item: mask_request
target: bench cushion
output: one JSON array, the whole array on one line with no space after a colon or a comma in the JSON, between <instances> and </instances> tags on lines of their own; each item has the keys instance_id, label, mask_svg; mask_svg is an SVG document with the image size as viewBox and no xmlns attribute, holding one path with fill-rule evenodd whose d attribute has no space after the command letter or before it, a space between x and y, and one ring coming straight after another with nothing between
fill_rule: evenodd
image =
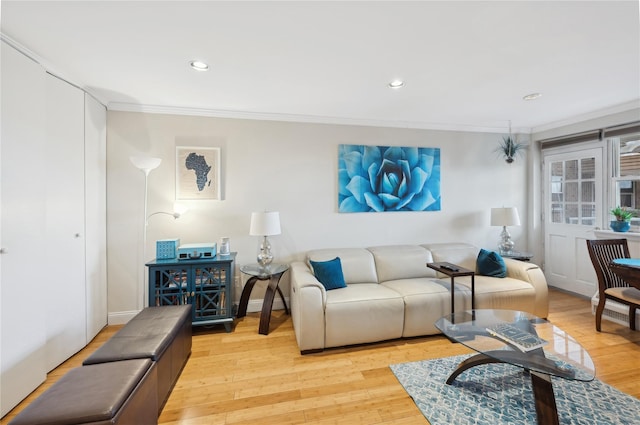
<instances>
[{"instance_id":1,"label":"bench cushion","mask_svg":"<svg viewBox=\"0 0 640 425\"><path fill-rule=\"evenodd\" d=\"M191 322L191 305L177 305L145 308L82 363L85 365L140 358L150 358L157 361L181 330L185 322Z\"/></svg>"},{"instance_id":2,"label":"bench cushion","mask_svg":"<svg viewBox=\"0 0 640 425\"><path fill-rule=\"evenodd\" d=\"M154 363L149 359L138 359L80 367L73 369L67 373L16 416L10 425L61 425L117 423L157 423L157 407L156 380Z\"/></svg>"}]
</instances>

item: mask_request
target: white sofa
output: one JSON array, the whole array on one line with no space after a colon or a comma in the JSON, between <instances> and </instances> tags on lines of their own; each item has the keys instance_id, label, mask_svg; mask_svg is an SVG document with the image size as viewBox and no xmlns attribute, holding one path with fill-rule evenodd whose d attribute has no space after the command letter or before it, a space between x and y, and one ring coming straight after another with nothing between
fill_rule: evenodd
<instances>
[{"instance_id":1,"label":"white sofa","mask_svg":"<svg viewBox=\"0 0 640 425\"><path fill-rule=\"evenodd\" d=\"M299 261L291 264L291 311L296 338L302 354L334 347L440 333L433 324L439 318L451 312L450 278L427 267L425 263L447 261L475 271L479 248L462 242L437 244L382 246L366 248L321 249L307 252L306 262ZM475 308L511 309L529 312L544 319L548 314L548 287L542 271L536 264L505 258L507 277L503 278L475 275ZM327 291L315 277L309 261L328 261L336 257L340 258L347 287ZM457 277L455 281L455 312L471 309L471 277Z\"/></svg>"}]
</instances>

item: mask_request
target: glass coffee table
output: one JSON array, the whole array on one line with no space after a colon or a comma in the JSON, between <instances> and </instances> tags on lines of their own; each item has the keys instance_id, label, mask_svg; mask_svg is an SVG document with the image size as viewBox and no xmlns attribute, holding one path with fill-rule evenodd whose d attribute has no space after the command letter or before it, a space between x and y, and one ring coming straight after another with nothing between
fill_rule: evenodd
<instances>
[{"instance_id":1,"label":"glass coffee table","mask_svg":"<svg viewBox=\"0 0 640 425\"><path fill-rule=\"evenodd\" d=\"M449 340L465 345L478 353L461 362L445 382L450 385L461 373L470 368L491 363L506 363L520 367L530 374L535 401L537 420L538 424L559 425L556 403L551 382L551 376L578 381L592 381L595 376L595 368L587 351L573 338L564 331L545 320L528 313L510 310L476 309L445 316L434 324Z\"/></svg>"}]
</instances>

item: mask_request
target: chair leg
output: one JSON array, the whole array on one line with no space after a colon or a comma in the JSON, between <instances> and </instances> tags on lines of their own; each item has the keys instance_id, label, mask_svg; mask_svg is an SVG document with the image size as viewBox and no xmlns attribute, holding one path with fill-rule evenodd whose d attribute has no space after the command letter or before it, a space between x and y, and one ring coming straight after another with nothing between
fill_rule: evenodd
<instances>
[{"instance_id":1,"label":"chair leg","mask_svg":"<svg viewBox=\"0 0 640 425\"><path fill-rule=\"evenodd\" d=\"M635 317L636 307L638 306L631 304L629 310L629 319L630 329L635 331L636 329L636 322Z\"/></svg>"},{"instance_id":2,"label":"chair leg","mask_svg":"<svg viewBox=\"0 0 640 425\"><path fill-rule=\"evenodd\" d=\"M604 297L600 296L599 302L597 307L595 316L596 324L596 329L599 333L601 330L601 326L602 314L604 310L605 304L606 299Z\"/></svg>"}]
</instances>

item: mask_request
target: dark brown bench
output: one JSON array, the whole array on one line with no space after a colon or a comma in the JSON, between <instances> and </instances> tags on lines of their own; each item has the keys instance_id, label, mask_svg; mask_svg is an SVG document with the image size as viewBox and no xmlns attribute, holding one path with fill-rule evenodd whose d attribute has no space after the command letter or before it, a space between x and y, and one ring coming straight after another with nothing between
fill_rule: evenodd
<instances>
[{"instance_id":1,"label":"dark brown bench","mask_svg":"<svg viewBox=\"0 0 640 425\"><path fill-rule=\"evenodd\" d=\"M157 424L158 416L191 352L192 336L191 305L146 307L83 362L83 366L71 370L14 418L10 425L75 425L79 424L102 425L110 424L133 425L148 425Z\"/></svg>"},{"instance_id":2,"label":"dark brown bench","mask_svg":"<svg viewBox=\"0 0 640 425\"><path fill-rule=\"evenodd\" d=\"M135 359L80 367L73 369L67 373L16 416L9 424L14 425L74 425L81 424L102 425L110 424L133 425L149 425L158 423L158 410L156 365L151 359Z\"/></svg>"},{"instance_id":3,"label":"dark brown bench","mask_svg":"<svg viewBox=\"0 0 640 425\"><path fill-rule=\"evenodd\" d=\"M156 363L158 382L158 414L167 399L191 352L192 336L191 305L149 307L144 309L83 362L83 366L132 359L149 358Z\"/></svg>"}]
</instances>

